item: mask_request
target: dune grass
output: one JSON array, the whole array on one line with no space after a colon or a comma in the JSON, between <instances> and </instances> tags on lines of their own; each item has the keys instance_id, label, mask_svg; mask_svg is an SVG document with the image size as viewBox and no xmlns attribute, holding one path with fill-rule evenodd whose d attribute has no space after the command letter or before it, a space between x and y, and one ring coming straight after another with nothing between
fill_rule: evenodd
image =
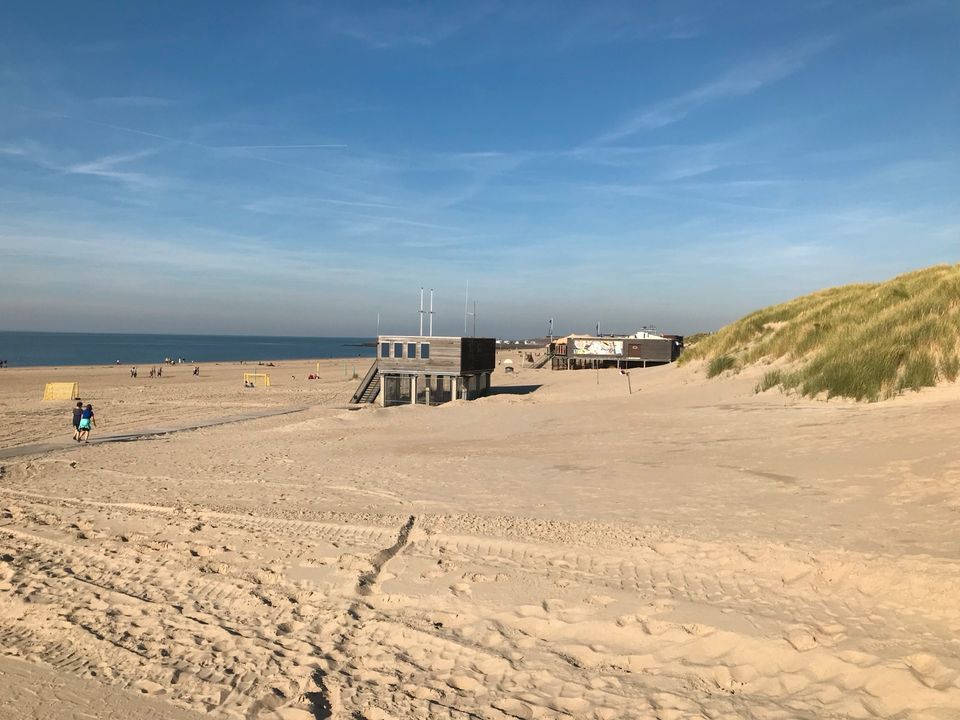
<instances>
[{"instance_id":1,"label":"dune grass","mask_svg":"<svg viewBox=\"0 0 960 720\"><path fill-rule=\"evenodd\" d=\"M684 337L684 344L685 348L690 348L707 338L710 337L711 333L704 332L700 332Z\"/></svg>"},{"instance_id":2,"label":"dune grass","mask_svg":"<svg viewBox=\"0 0 960 720\"><path fill-rule=\"evenodd\" d=\"M711 378L730 370L736 369L736 359L729 355L720 355L709 360L707 368L707 377Z\"/></svg>"},{"instance_id":3,"label":"dune grass","mask_svg":"<svg viewBox=\"0 0 960 720\"><path fill-rule=\"evenodd\" d=\"M960 373L960 265L941 265L905 274L883 283L851 285L825 290L755 312L709 336L682 354L681 363L706 360L708 376L762 362L787 361L782 369L769 372L757 386L758 393L777 387L810 396L823 394L872 401L946 381L955 381Z\"/></svg>"}]
</instances>

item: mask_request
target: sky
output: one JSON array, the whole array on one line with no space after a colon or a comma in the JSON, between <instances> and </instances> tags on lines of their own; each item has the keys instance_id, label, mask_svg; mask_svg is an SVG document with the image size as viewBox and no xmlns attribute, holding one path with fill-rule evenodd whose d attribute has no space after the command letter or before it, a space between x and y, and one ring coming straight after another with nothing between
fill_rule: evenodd
<instances>
[{"instance_id":1,"label":"sky","mask_svg":"<svg viewBox=\"0 0 960 720\"><path fill-rule=\"evenodd\" d=\"M434 289L437 335L463 332L465 292L477 306L477 334L522 337L573 331L634 331L644 326L684 334L713 330L755 309L837 284L881 280L915 268L960 261L960 9L956 0L767 2L526 0L521 2L67 2L6 0L0 7L0 330L21 330L354 336L385 332L417 331L420 288Z\"/></svg>"}]
</instances>

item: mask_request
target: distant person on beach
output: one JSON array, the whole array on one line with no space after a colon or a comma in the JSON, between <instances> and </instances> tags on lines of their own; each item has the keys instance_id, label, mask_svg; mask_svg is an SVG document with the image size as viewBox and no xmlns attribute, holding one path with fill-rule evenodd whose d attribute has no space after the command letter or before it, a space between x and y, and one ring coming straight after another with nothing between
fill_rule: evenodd
<instances>
[{"instance_id":1,"label":"distant person on beach","mask_svg":"<svg viewBox=\"0 0 960 720\"><path fill-rule=\"evenodd\" d=\"M162 377L162 367L158 367L157 372L157 378Z\"/></svg>"},{"instance_id":2,"label":"distant person on beach","mask_svg":"<svg viewBox=\"0 0 960 720\"><path fill-rule=\"evenodd\" d=\"M200 372L200 368L197 366L196 366L193 371L193 375L195 376L199 376Z\"/></svg>"},{"instance_id":3,"label":"distant person on beach","mask_svg":"<svg viewBox=\"0 0 960 720\"><path fill-rule=\"evenodd\" d=\"M79 432L77 439L78 442L87 442L89 437L91 426L96 427L95 415L91 404L88 403L83 409L81 415L78 427Z\"/></svg>"},{"instance_id":4,"label":"distant person on beach","mask_svg":"<svg viewBox=\"0 0 960 720\"><path fill-rule=\"evenodd\" d=\"M83 402L78 400L72 414L72 422L74 429L73 439L78 442L80 438L80 430L79 428L83 411Z\"/></svg>"}]
</instances>

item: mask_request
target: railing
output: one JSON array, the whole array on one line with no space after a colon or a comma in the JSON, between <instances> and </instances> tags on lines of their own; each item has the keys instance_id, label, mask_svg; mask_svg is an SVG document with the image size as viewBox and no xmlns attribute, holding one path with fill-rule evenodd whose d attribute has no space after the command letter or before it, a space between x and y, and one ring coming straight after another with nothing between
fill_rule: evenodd
<instances>
[{"instance_id":1,"label":"railing","mask_svg":"<svg viewBox=\"0 0 960 720\"><path fill-rule=\"evenodd\" d=\"M533 364L533 368L536 369L543 368L547 363L551 361L554 356L554 353L547 352Z\"/></svg>"},{"instance_id":2,"label":"railing","mask_svg":"<svg viewBox=\"0 0 960 720\"><path fill-rule=\"evenodd\" d=\"M378 362L375 360L360 383L357 389L351 399L350 404L356 404L360 403L365 393L373 379L378 373Z\"/></svg>"}]
</instances>

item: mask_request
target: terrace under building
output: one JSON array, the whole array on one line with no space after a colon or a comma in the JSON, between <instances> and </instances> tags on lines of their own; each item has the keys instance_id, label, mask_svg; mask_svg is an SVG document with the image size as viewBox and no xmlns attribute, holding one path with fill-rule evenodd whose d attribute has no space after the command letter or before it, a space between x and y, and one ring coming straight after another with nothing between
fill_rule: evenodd
<instances>
[{"instance_id":1,"label":"terrace under building","mask_svg":"<svg viewBox=\"0 0 960 720\"><path fill-rule=\"evenodd\" d=\"M382 335L377 339L377 358L361 382L351 400L352 404L372 403L378 401L385 407L410 404L438 405L456 399L470 400L486 394L490 387L490 376L496 366L496 341L492 338Z\"/></svg>"}]
</instances>

